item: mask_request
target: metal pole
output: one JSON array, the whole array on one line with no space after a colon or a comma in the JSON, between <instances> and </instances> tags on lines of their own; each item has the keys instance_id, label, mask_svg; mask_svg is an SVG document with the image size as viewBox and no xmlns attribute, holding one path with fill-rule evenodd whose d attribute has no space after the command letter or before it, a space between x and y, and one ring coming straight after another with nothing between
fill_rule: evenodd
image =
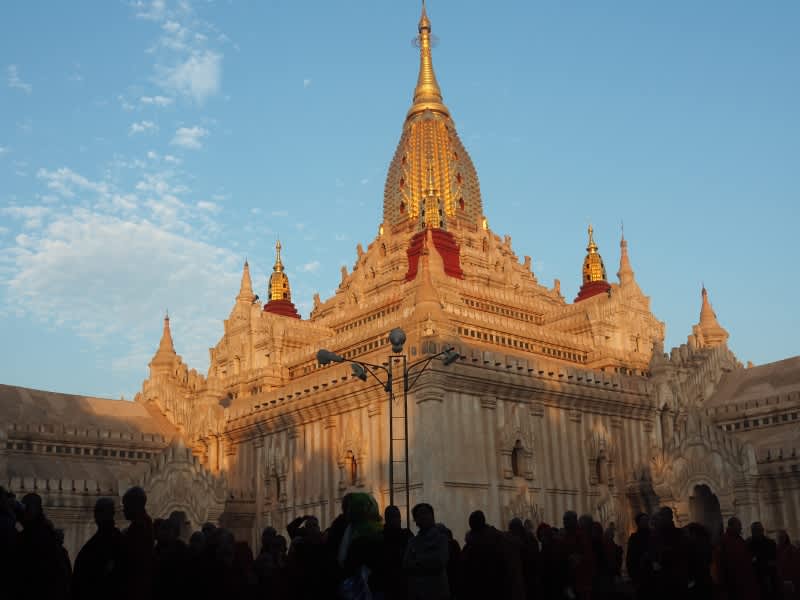
<instances>
[{"instance_id":1,"label":"metal pole","mask_svg":"<svg viewBox=\"0 0 800 600\"><path fill-rule=\"evenodd\" d=\"M389 424L389 461L388 465L389 469L389 504L394 506L394 479L393 472L394 460L393 443L394 439L393 430L393 379L391 376L391 372L393 368L393 361L390 356L389 363L389 375L388 373L389 384L387 387L389 410L388 408Z\"/></svg>"},{"instance_id":2,"label":"metal pole","mask_svg":"<svg viewBox=\"0 0 800 600\"><path fill-rule=\"evenodd\" d=\"M403 380L404 424L405 430L404 434L405 454L405 484L406 506L406 520L407 526L410 530L411 525L410 520L410 470L409 466L410 460L409 452L408 402L407 396L408 390L407 355L403 354Z\"/></svg>"}]
</instances>

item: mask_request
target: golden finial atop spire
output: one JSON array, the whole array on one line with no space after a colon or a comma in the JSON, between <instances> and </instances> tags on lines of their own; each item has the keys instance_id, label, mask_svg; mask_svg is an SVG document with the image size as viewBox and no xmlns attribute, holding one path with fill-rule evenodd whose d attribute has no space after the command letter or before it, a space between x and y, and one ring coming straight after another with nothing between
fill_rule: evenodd
<instances>
[{"instance_id":1,"label":"golden finial atop spire","mask_svg":"<svg viewBox=\"0 0 800 600\"><path fill-rule=\"evenodd\" d=\"M278 239L275 246L276 252L276 257L273 269L274 272L283 272L284 268L281 258L280 251L281 253L282 246L279 239Z\"/></svg>"},{"instance_id":2,"label":"golden finial atop spire","mask_svg":"<svg viewBox=\"0 0 800 600\"><path fill-rule=\"evenodd\" d=\"M284 266L282 262L280 253L282 248L279 238L276 243L276 257L272 274L269 281L269 296L270 300L290 300L291 296L288 278L284 271Z\"/></svg>"},{"instance_id":3,"label":"golden finial atop spire","mask_svg":"<svg viewBox=\"0 0 800 600\"><path fill-rule=\"evenodd\" d=\"M588 230L588 235L589 241L588 245L586 249L591 255L597 253L598 248L593 238L593 226L589 223Z\"/></svg>"},{"instance_id":4,"label":"golden finial atop spire","mask_svg":"<svg viewBox=\"0 0 800 600\"><path fill-rule=\"evenodd\" d=\"M427 14L424 0L422 4L422 11L418 26L419 34L417 40L420 50L420 67L417 84L414 93L413 104L408 113L407 118L413 115L426 110L431 110L449 116L449 112L442 100L442 95L433 69L431 53L431 24Z\"/></svg>"}]
</instances>

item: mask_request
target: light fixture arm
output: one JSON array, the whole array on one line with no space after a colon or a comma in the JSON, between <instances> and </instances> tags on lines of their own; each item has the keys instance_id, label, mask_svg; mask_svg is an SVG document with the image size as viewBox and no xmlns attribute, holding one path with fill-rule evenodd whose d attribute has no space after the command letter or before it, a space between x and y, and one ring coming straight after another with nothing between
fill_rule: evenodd
<instances>
[{"instance_id":1,"label":"light fixture arm","mask_svg":"<svg viewBox=\"0 0 800 600\"><path fill-rule=\"evenodd\" d=\"M407 391L411 390L414 385L431 362L438 358L449 354L455 351L455 347L450 347L443 350L438 353L424 359L415 362L408 366L404 373L405 383L405 390ZM419 370L410 382L408 380L409 376L416 367L419 367Z\"/></svg>"}]
</instances>

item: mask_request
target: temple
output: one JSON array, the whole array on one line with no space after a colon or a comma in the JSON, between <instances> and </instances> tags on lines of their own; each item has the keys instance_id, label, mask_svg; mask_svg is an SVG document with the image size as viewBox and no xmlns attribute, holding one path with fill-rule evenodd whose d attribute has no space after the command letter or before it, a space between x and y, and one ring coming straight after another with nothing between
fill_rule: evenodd
<instances>
[{"instance_id":1,"label":"temple","mask_svg":"<svg viewBox=\"0 0 800 600\"><path fill-rule=\"evenodd\" d=\"M195 527L208 520L218 521L255 546L263 526L281 527L299 514L316 514L325 525L337 515L343 494L355 490L370 492L384 508L393 490L396 503L428 501L461 539L471 510L481 508L492 523L501 524L514 516L557 523L566 508L594 514L601 523L615 522L622 537L633 529L633 514L662 505L673 507L679 525L694 520L715 528L731 514L800 535L800 495L797 490L800 399L800 357L745 369L727 346L728 337L702 288L699 321L681 347L663 351L665 325L650 310L650 300L637 283L625 238L621 238L617 281L610 281L591 225L584 263L574 267L581 289L572 303L562 296L558 279L549 287L536 278L530 256L517 257L510 238L491 231L476 170L460 138L433 69L430 20L424 10L418 25L420 72L385 181L382 221L365 249L359 243L352 269L342 268L340 285L329 299L316 297L308 319L297 314L279 244L263 301L254 293L248 262L205 375L190 369L176 352L168 317L147 377L134 402L102 400L0 385L0 481L18 494L36 491L44 497L50 517L67 531L67 547L74 551L87 537L93 502L101 494L118 498L133 482L146 486L154 516L183 509ZM389 437L390 401L381 382L356 377L348 364L319 365L316 354L322 347L348 360L389 366L401 383L387 333L398 326L407 333L403 350L410 363L436 356L451 346L462 357L448 365L436 358L414 383L404 413L399 388L394 389L391 417L408 423L407 435ZM390 483L390 446L410 472Z\"/></svg>"}]
</instances>

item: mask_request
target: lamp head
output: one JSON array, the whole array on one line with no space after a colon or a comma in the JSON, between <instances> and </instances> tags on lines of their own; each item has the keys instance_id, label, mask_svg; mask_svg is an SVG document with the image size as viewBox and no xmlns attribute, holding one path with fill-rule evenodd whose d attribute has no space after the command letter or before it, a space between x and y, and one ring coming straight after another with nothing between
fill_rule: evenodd
<instances>
[{"instance_id":1,"label":"lamp head","mask_svg":"<svg viewBox=\"0 0 800 600\"><path fill-rule=\"evenodd\" d=\"M404 331L400 328L393 328L389 334L388 338L390 343L392 347L392 353L398 354L403 351L403 347L406 341L406 335Z\"/></svg>"},{"instance_id":2,"label":"lamp head","mask_svg":"<svg viewBox=\"0 0 800 600\"><path fill-rule=\"evenodd\" d=\"M341 356L337 354L326 349L320 349L317 353L317 359L319 364L323 366L332 363L330 362L335 362L339 363L344 362L345 359Z\"/></svg>"},{"instance_id":3,"label":"lamp head","mask_svg":"<svg viewBox=\"0 0 800 600\"><path fill-rule=\"evenodd\" d=\"M363 381L367 381L367 373L365 368L361 363L352 362L351 365L352 374Z\"/></svg>"},{"instance_id":4,"label":"lamp head","mask_svg":"<svg viewBox=\"0 0 800 600\"><path fill-rule=\"evenodd\" d=\"M444 366L448 366L457 360L461 358L461 355L457 352L456 352L454 348L450 348L445 351L443 358L443 362Z\"/></svg>"}]
</instances>

